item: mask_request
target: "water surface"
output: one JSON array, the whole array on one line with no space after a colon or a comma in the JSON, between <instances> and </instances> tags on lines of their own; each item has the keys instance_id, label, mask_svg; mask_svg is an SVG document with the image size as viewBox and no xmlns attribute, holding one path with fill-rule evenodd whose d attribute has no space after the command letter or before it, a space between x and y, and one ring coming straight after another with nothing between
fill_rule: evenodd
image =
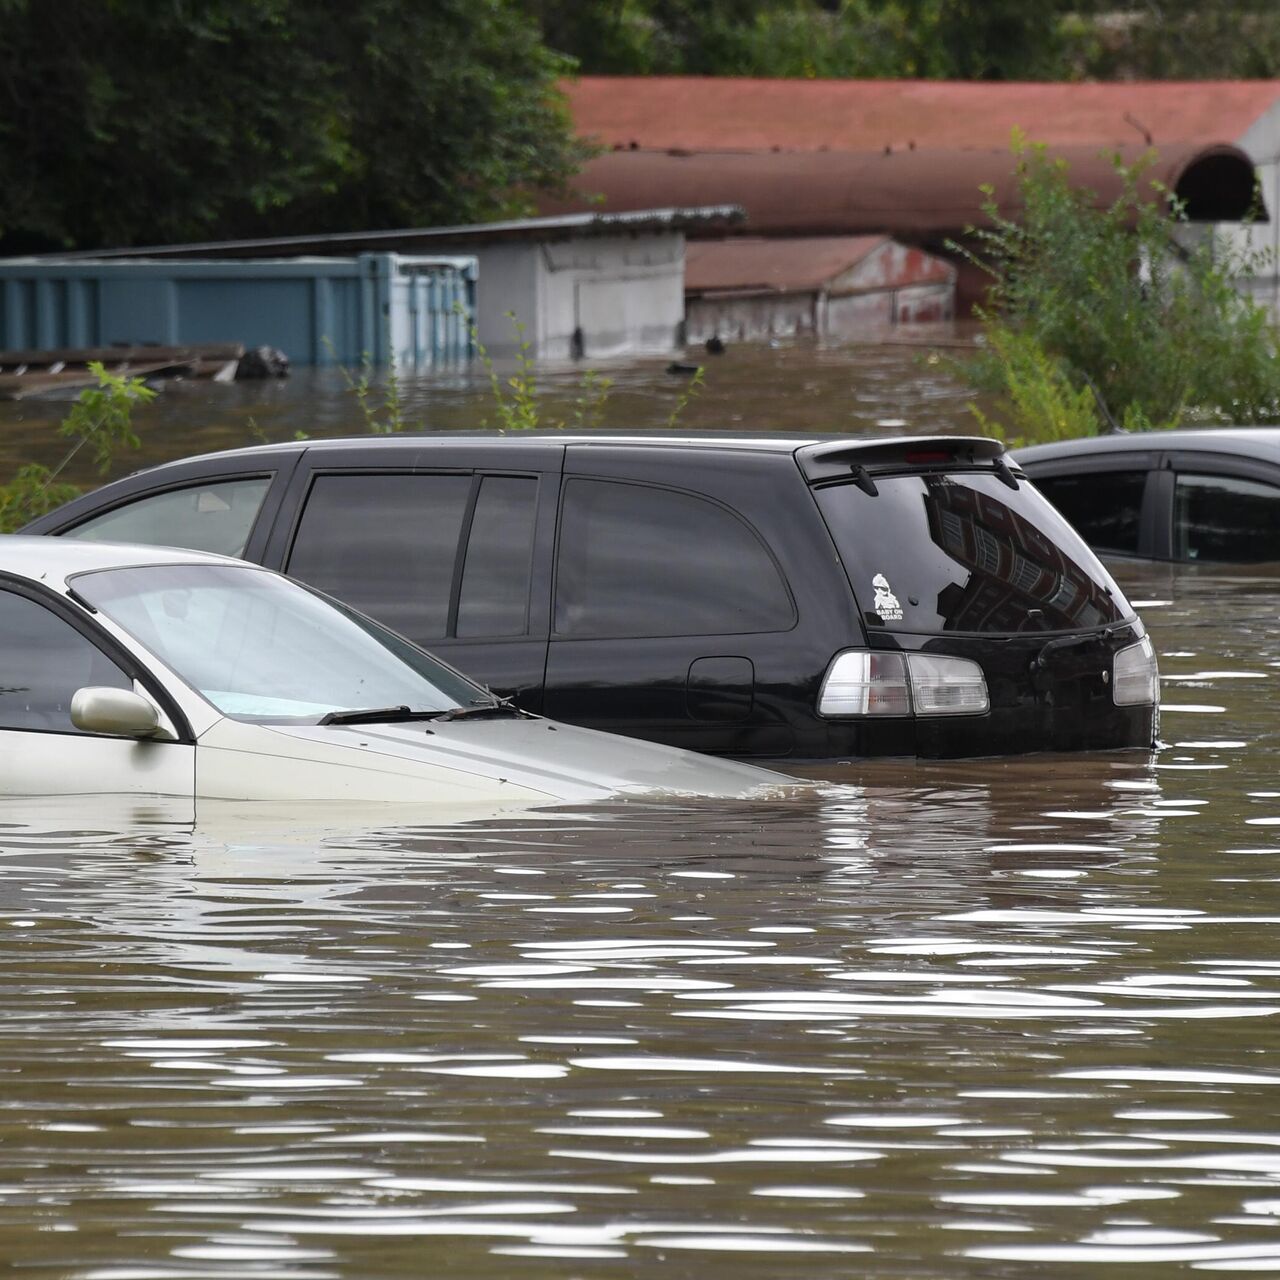
<instances>
[{"instance_id":1,"label":"water surface","mask_svg":"<svg viewBox=\"0 0 1280 1280\"><path fill-rule=\"evenodd\" d=\"M1280 795L1274 689L1280 667L1280 574L1121 570L1160 650L1165 702L1160 752L815 769L812 794L756 804L641 803L433 820L204 811L191 829L152 805L0 805L0 1254L17 1274L104 1280L204 1278L645 1277L1162 1277L1211 1271L1280 1272ZM805 363L765 349L736 365L737 390L708 391L689 426L965 430L963 390L900 351L819 353ZM169 390L143 428L148 459L241 442L250 411L266 435L353 429L344 391L318 379L281 386ZM484 401L473 381L412 387L413 404L440 426L463 426ZM625 405L656 426L677 394L659 366L628 374ZM7 406L10 451L27 450L48 407Z\"/></svg>"}]
</instances>

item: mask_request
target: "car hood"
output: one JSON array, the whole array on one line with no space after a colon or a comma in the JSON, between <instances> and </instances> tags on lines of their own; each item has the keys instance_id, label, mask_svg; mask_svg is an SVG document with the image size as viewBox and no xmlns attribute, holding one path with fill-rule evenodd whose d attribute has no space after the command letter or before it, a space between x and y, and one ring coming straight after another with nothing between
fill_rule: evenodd
<instances>
[{"instance_id":1,"label":"car hood","mask_svg":"<svg viewBox=\"0 0 1280 1280\"><path fill-rule=\"evenodd\" d=\"M508 719L353 726L345 728L374 750L402 758L420 759L485 773L499 772L511 783L576 800L579 787L606 794L662 793L719 797L740 797L795 783L783 775L737 762L542 719ZM327 730L310 726L286 730L305 736Z\"/></svg>"},{"instance_id":2,"label":"car hood","mask_svg":"<svg viewBox=\"0 0 1280 1280\"><path fill-rule=\"evenodd\" d=\"M358 755L361 770L382 769L401 776L418 770L447 771L475 781L492 780L507 788L572 802L622 795L661 794L733 798L755 796L804 785L784 775L732 761L536 718L489 719L325 726L303 725L239 726L258 730L253 750L272 742L271 754L334 758L333 753Z\"/></svg>"}]
</instances>

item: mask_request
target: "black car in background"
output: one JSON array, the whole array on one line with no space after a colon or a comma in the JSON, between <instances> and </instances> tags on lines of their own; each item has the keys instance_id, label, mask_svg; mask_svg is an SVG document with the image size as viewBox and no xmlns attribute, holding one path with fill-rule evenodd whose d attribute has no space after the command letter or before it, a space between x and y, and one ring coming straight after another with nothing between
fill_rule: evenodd
<instances>
[{"instance_id":1,"label":"black car in background","mask_svg":"<svg viewBox=\"0 0 1280 1280\"><path fill-rule=\"evenodd\" d=\"M573 722L718 754L775 758L926 757L1151 746L1158 694L1154 655L1140 620L1094 554L991 440L962 438L572 436L393 436L271 445L194 458L146 470L74 501L24 530L75 538L169 544L230 553L284 571L367 612L528 709Z\"/></svg>"},{"instance_id":2,"label":"black car in background","mask_svg":"<svg viewBox=\"0 0 1280 1280\"><path fill-rule=\"evenodd\" d=\"M1254 563L1280 560L1280 428L1218 428L1122 433L1020 448L1013 456L1038 487L1095 549L1111 555L1175 562Z\"/></svg>"}]
</instances>

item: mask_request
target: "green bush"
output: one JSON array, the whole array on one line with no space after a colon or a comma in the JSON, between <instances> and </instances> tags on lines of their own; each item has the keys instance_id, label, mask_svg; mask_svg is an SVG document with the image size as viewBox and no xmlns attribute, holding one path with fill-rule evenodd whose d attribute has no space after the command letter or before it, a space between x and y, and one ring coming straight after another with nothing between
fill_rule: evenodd
<instances>
[{"instance_id":1,"label":"green bush","mask_svg":"<svg viewBox=\"0 0 1280 1280\"><path fill-rule=\"evenodd\" d=\"M134 406L149 402L156 394L141 378L107 371L101 363L93 362L89 365L98 385L84 388L58 430L61 436L75 442L55 468L32 462L20 467L12 480L0 486L0 533L10 533L81 493L80 487L57 479L70 461L86 446L92 451L98 473L105 474L118 451L137 447L139 442L131 424Z\"/></svg>"},{"instance_id":2,"label":"green bush","mask_svg":"<svg viewBox=\"0 0 1280 1280\"><path fill-rule=\"evenodd\" d=\"M974 232L969 257L990 273L992 284L980 312L986 348L962 370L975 387L1002 392L1008 399L1008 430L1028 441L1101 430L1176 426L1188 420L1255 423L1280 420L1280 373L1276 332L1264 310L1240 293L1236 283L1259 266L1262 257L1236 251L1206 229L1190 225L1180 204L1150 173L1153 156L1129 167L1115 159L1122 189L1110 205L1099 207L1094 193L1071 185L1066 163L1015 137L1016 172L1024 212L1018 222L1001 214L988 188L984 208L992 225Z\"/></svg>"}]
</instances>

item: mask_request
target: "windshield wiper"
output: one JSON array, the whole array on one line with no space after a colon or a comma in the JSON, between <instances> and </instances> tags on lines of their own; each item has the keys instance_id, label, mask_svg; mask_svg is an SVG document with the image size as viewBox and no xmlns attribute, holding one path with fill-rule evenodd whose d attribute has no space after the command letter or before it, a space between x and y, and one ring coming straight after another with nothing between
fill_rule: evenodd
<instances>
[{"instance_id":1,"label":"windshield wiper","mask_svg":"<svg viewBox=\"0 0 1280 1280\"><path fill-rule=\"evenodd\" d=\"M414 710L405 704L380 708L337 710L327 713L317 723L322 726L406 722L420 720L451 721L469 718L500 717L528 718L529 714L507 702L495 700L464 707L429 710Z\"/></svg>"},{"instance_id":2,"label":"windshield wiper","mask_svg":"<svg viewBox=\"0 0 1280 1280\"><path fill-rule=\"evenodd\" d=\"M415 711L406 705L398 705L379 708L343 710L337 710L327 713L318 721L319 725L378 723L402 722L423 719L436 719L449 713L437 710Z\"/></svg>"},{"instance_id":3,"label":"windshield wiper","mask_svg":"<svg viewBox=\"0 0 1280 1280\"><path fill-rule=\"evenodd\" d=\"M435 714L433 718L442 721L453 721L471 718L498 717L531 718L530 714L505 701L495 701L495 702L456 708Z\"/></svg>"}]
</instances>

